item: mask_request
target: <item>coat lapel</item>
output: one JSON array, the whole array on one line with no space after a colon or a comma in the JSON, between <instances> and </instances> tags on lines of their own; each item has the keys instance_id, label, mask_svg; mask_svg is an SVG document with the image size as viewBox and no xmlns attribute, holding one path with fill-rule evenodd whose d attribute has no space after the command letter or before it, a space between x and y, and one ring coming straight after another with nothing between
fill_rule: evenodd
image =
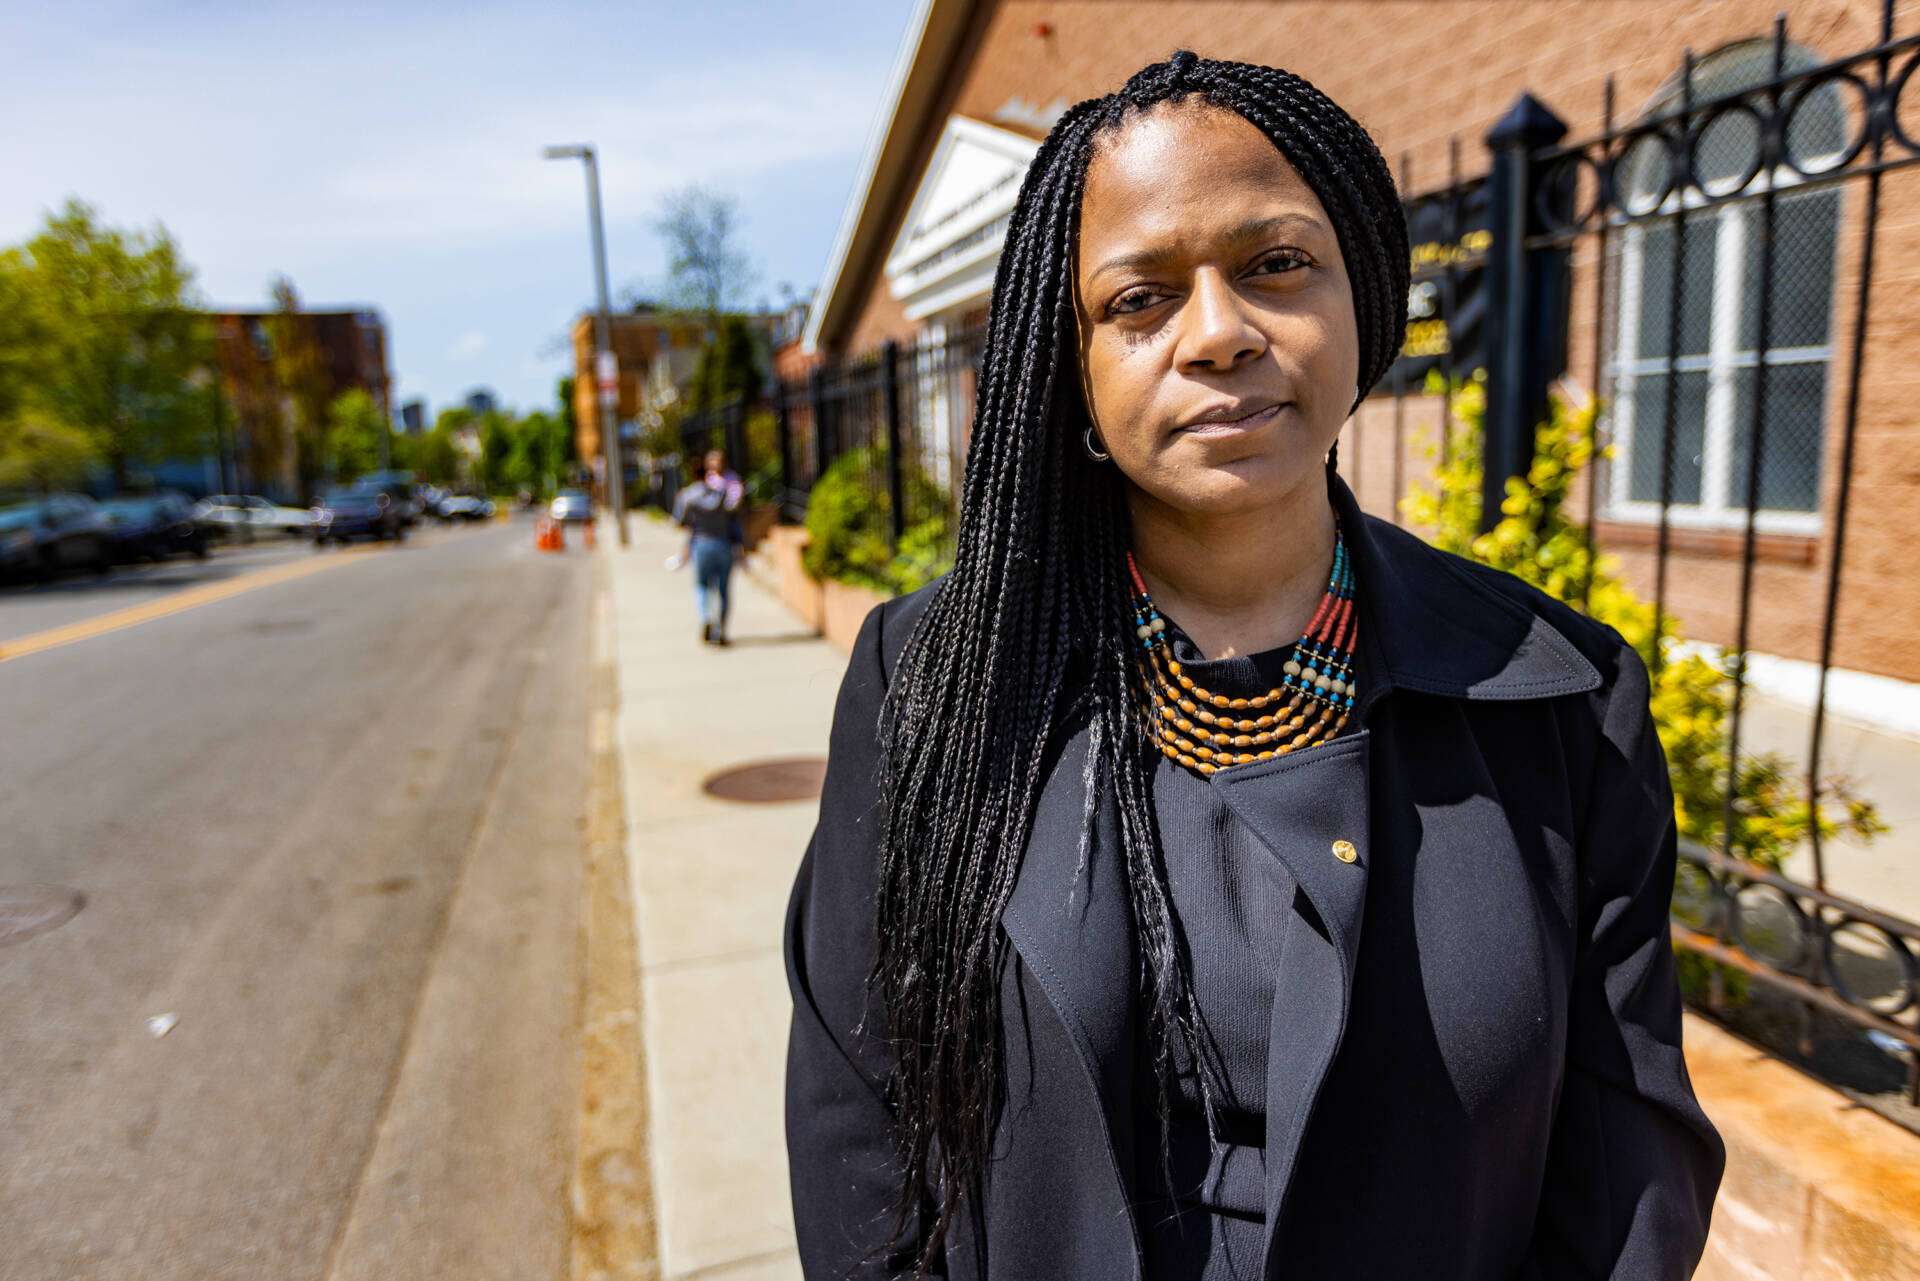
<instances>
[{"instance_id":1,"label":"coat lapel","mask_svg":"<svg viewBox=\"0 0 1920 1281\"><path fill-rule=\"evenodd\" d=\"M1369 731L1362 728L1332 742L1214 774L1211 781L1226 803L1292 872L1298 892L1284 928L1269 1053L1267 1089L1267 1275L1273 1275L1277 1236L1306 1131L1348 1023L1370 865ZM1126 1200L1134 1162L1134 934L1112 786L1101 786L1088 855L1081 859L1089 737L1084 716L1066 715L1002 926L1063 1025L1097 1103L1120 1193ZM1401 530L1361 514L1344 482L1334 481L1332 496L1354 555L1376 685L1354 717L1364 727L1366 707L1393 688L1471 700L1527 699L1576 693L1599 685L1599 673L1551 623L1456 561ZM1352 846L1352 862L1336 853L1336 842Z\"/></svg>"},{"instance_id":2,"label":"coat lapel","mask_svg":"<svg viewBox=\"0 0 1920 1281\"><path fill-rule=\"evenodd\" d=\"M1086 859L1080 854L1085 815L1089 735L1082 720L1076 720L1037 802L1031 833L1013 892L1001 918L1004 930L1065 1027L1097 1101L1123 1204L1132 1167L1133 987L1135 964L1129 895L1119 851L1118 814L1111 787L1101 787Z\"/></svg>"},{"instance_id":3,"label":"coat lapel","mask_svg":"<svg viewBox=\"0 0 1920 1281\"><path fill-rule=\"evenodd\" d=\"M1365 730L1301 752L1213 774L1212 782L1226 804L1291 871L1297 887L1294 909L1285 923L1270 1034L1267 1088L1267 1260L1271 1263L1276 1232L1309 1120L1347 1024L1371 861L1368 774L1369 735Z\"/></svg>"}]
</instances>

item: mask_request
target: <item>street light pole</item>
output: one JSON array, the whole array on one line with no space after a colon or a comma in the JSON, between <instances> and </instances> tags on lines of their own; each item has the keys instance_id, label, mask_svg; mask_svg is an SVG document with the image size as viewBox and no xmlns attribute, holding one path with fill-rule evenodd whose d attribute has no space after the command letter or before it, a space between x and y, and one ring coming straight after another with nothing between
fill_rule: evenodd
<instances>
[{"instance_id":1,"label":"street light pole","mask_svg":"<svg viewBox=\"0 0 1920 1281\"><path fill-rule=\"evenodd\" d=\"M583 159L586 169L592 239L595 262L598 305L596 320L596 356L594 373L598 387L599 420L606 493L621 547L629 546L624 497L624 470L617 414L617 367L612 350L609 293L596 154L590 145L547 146L543 154L547 159Z\"/></svg>"}]
</instances>

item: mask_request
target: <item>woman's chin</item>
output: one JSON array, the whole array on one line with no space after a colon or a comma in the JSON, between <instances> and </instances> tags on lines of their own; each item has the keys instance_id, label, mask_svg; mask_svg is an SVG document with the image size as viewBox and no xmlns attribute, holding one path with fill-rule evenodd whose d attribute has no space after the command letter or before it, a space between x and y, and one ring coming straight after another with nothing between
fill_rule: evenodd
<instances>
[{"instance_id":1,"label":"woman's chin","mask_svg":"<svg viewBox=\"0 0 1920 1281\"><path fill-rule=\"evenodd\" d=\"M1271 457L1257 457L1201 467L1182 468L1178 474L1168 476L1164 485L1155 487L1154 495L1162 504L1189 515L1211 517L1235 516L1272 508L1296 498L1310 471L1318 475L1318 469L1297 465L1286 465Z\"/></svg>"}]
</instances>

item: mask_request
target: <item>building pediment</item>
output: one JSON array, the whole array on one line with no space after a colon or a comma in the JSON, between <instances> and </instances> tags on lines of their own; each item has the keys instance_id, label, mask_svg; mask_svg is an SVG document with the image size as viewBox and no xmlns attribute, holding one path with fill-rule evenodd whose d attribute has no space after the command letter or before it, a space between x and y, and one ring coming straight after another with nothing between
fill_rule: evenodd
<instances>
[{"instance_id":1,"label":"building pediment","mask_svg":"<svg viewBox=\"0 0 1920 1281\"><path fill-rule=\"evenodd\" d=\"M890 289L911 320L986 297L1020 183L1039 145L1033 139L961 115L948 119L884 268Z\"/></svg>"}]
</instances>

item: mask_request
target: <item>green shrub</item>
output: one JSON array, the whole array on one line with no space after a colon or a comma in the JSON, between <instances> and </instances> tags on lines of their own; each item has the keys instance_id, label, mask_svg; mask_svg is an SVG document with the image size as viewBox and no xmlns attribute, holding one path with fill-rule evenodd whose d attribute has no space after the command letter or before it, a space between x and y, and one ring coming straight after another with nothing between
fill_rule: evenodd
<instances>
[{"instance_id":1,"label":"green shrub","mask_svg":"<svg viewBox=\"0 0 1920 1281\"><path fill-rule=\"evenodd\" d=\"M810 535L804 564L815 577L838 579L893 594L910 592L930 581L950 566L951 503L947 494L922 468L909 468L904 479L908 509L923 515L904 530L896 551L887 543L892 501L883 483L874 483L884 475L885 451L865 446L842 456L816 481L809 500L806 526Z\"/></svg>"}]
</instances>

